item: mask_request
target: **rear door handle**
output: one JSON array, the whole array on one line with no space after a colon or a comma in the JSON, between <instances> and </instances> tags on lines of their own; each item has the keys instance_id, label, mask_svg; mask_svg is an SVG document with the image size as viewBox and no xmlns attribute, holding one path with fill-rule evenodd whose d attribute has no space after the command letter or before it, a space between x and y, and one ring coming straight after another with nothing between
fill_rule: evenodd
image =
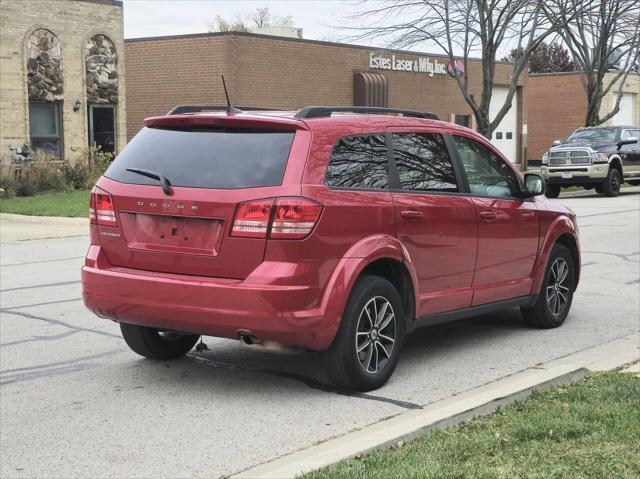
<instances>
[{"instance_id":1,"label":"rear door handle","mask_svg":"<svg viewBox=\"0 0 640 479\"><path fill-rule=\"evenodd\" d=\"M496 219L498 215L497 214L496 212L490 211L481 211L479 214L481 218L482 219L488 222L490 222Z\"/></svg>"},{"instance_id":2,"label":"rear door handle","mask_svg":"<svg viewBox=\"0 0 640 479\"><path fill-rule=\"evenodd\" d=\"M413 210L402 210L400 214L402 218L409 219L420 219L423 217L423 213L419 211Z\"/></svg>"}]
</instances>

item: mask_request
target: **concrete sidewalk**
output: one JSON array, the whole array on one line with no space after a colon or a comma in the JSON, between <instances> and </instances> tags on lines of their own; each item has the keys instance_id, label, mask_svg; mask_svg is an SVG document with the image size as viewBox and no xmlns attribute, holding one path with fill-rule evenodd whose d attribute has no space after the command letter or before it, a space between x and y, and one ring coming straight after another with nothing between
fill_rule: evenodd
<instances>
[{"instance_id":1,"label":"concrete sidewalk","mask_svg":"<svg viewBox=\"0 0 640 479\"><path fill-rule=\"evenodd\" d=\"M29 216L4 213L0 213L0 243L11 243L30 240L85 236L89 234L89 223L88 218L74 218L39 216Z\"/></svg>"}]
</instances>

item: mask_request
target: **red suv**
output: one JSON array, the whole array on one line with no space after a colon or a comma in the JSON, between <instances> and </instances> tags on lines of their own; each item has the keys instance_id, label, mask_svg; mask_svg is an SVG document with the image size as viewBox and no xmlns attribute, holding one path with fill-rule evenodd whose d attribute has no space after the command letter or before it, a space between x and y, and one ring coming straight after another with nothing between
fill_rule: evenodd
<instances>
[{"instance_id":1,"label":"red suv","mask_svg":"<svg viewBox=\"0 0 640 479\"><path fill-rule=\"evenodd\" d=\"M206 107L178 107L165 116L149 118L96 185L91 195L91 243L82 272L84 302L97 315L119 322L126 344L139 355L160 359L178 358L191 350L202 335L240 339L249 345L280 345L325 352L328 376L337 386L364 391L378 388L388 380L397 363L405 335L420 326L519 306L527 323L544 328L558 327L567 317L579 278L580 256L575 213L543 196L545 183L539 175L522 175L486 139L469 129L437 120L433 114L399 110L349 107L310 107L293 112L198 111Z\"/></svg>"}]
</instances>

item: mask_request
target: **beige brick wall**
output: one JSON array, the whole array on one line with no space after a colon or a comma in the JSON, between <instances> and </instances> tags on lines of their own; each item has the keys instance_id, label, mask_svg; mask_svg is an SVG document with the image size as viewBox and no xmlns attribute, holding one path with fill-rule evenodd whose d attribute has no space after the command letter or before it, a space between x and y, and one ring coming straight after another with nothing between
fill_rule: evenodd
<instances>
[{"instance_id":1,"label":"beige brick wall","mask_svg":"<svg viewBox=\"0 0 640 479\"><path fill-rule=\"evenodd\" d=\"M370 49L329 43L244 34L203 34L149 39L126 40L125 45L127 56L127 111L129 139L141 128L145 117L164 113L179 103L225 103L219 76L224 73L233 104L295 109L310 105L351 105L353 100L353 72L368 71ZM470 109L462 97L454 79L446 75L429 77L424 74L383 70L374 70L387 76L389 84L389 107L434 111L441 118L448 121L452 114L471 115ZM481 82L481 64L475 60L469 65L471 89L479 97ZM512 65L499 63L496 67L496 85L508 85ZM526 120L526 102L519 102L518 133ZM420 55L404 52L396 54L400 59L417 59ZM521 153L527 139L517 135ZM521 79L521 89L526 86L526 74ZM438 57L439 62L447 64L448 59Z\"/></svg>"},{"instance_id":2,"label":"beige brick wall","mask_svg":"<svg viewBox=\"0 0 640 479\"><path fill-rule=\"evenodd\" d=\"M118 150L124 147L126 140L125 75L125 52L123 36L123 15L121 3L108 0L0 0L0 158L11 155L10 145L20 146L24 143L29 143L29 129L25 41L36 28L46 28L58 37L62 50L62 65L64 80L64 98L62 106L62 121L64 152L65 159L74 160L80 150L88 146L89 136L85 76L85 46L89 39L97 34L104 34L112 40L116 47L118 55L119 99L117 107L116 142ZM80 100L82 107L77 113L72 110L76 100Z\"/></svg>"}]
</instances>

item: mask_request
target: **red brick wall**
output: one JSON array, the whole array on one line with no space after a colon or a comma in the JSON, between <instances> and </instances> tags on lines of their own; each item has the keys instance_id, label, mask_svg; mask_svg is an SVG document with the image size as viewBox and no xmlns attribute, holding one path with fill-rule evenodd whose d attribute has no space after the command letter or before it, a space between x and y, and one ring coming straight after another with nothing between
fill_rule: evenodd
<instances>
[{"instance_id":1,"label":"red brick wall","mask_svg":"<svg viewBox=\"0 0 640 479\"><path fill-rule=\"evenodd\" d=\"M224 103L224 98L219 75L224 72L233 104L295 109L310 105L351 105L353 100L353 72L368 70L369 54L373 49L319 42L246 34L207 34L154 39L130 40L126 42L128 135L130 139L141 127L144 117L164 113L179 103ZM432 111L445 120L449 120L452 114L472 115L454 80L447 75L428 76L424 74L383 70L374 70L387 76L389 85L389 107ZM474 61L469 64L470 89L479 97L481 82L481 64ZM512 65L498 64L496 68L496 84L508 84ZM446 64L447 58L403 52L395 55L407 59L427 56ZM522 103L519 116L519 128L526 119L526 107ZM525 85L526 75L520 83Z\"/></svg>"},{"instance_id":2,"label":"red brick wall","mask_svg":"<svg viewBox=\"0 0 640 479\"><path fill-rule=\"evenodd\" d=\"M540 160L542 156L549 148L554 140L563 138L577 128L583 126L586 113L586 96L578 73L567 73L565 74L552 74L530 75L527 84L528 136L528 159L535 160Z\"/></svg>"}]
</instances>

